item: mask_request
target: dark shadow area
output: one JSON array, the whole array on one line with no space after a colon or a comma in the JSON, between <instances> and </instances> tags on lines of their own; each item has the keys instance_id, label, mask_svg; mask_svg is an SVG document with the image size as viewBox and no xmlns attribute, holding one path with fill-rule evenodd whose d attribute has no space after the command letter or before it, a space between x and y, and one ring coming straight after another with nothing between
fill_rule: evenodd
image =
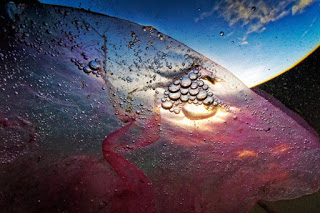
<instances>
[{"instance_id":1,"label":"dark shadow area","mask_svg":"<svg viewBox=\"0 0 320 213\"><path fill-rule=\"evenodd\" d=\"M263 84L253 88L254 91L258 90L262 90L272 96L294 112L298 114L320 135L320 59L320 48L318 48L304 60L292 69L281 75ZM304 196L298 199L272 202L261 201L255 205L251 212L256 213L268 212L273 213L297 213L304 212L313 213L320 212L320 190L316 193L311 195Z\"/></svg>"}]
</instances>

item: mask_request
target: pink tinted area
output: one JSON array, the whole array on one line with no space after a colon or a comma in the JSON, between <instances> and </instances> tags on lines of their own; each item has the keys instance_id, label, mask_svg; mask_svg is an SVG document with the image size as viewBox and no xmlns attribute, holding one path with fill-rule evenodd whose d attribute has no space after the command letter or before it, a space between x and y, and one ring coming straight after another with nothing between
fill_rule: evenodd
<instances>
[{"instance_id":1,"label":"pink tinted area","mask_svg":"<svg viewBox=\"0 0 320 213\"><path fill-rule=\"evenodd\" d=\"M225 109L220 108L215 117L199 121L190 121L181 114L177 115L161 109L161 119L155 120L154 125L137 126L135 122L114 133L118 135L107 143L109 135L103 145L105 158L120 176L127 172L132 172L141 177L149 180L152 185L156 212L248 212L259 199L270 201L295 198L318 191L320 184L320 145L318 137L302 119L278 103L277 107L247 88L238 92L230 93L223 93L216 91L220 99L225 101L231 109L228 113ZM112 155L105 153L107 149L115 151ZM123 165L128 165L132 169L123 169ZM211 85L213 92L218 87ZM143 187L136 187L136 191L140 191ZM144 175L139 172L135 166L139 168ZM125 178L129 174L124 174Z\"/></svg>"}]
</instances>

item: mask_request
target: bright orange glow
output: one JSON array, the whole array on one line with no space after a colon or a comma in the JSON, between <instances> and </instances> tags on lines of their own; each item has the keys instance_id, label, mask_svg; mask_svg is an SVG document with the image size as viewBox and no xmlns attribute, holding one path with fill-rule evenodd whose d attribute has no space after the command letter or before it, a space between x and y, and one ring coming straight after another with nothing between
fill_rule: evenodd
<instances>
[{"instance_id":1,"label":"bright orange glow","mask_svg":"<svg viewBox=\"0 0 320 213\"><path fill-rule=\"evenodd\" d=\"M259 154L252 150L242 150L237 152L238 156L238 157L242 159L242 158L251 157L257 157L258 155Z\"/></svg>"},{"instance_id":2,"label":"bright orange glow","mask_svg":"<svg viewBox=\"0 0 320 213\"><path fill-rule=\"evenodd\" d=\"M282 153L287 151L290 147L286 144L284 145L280 145L274 148L274 151L272 153L276 155L278 154L282 154Z\"/></svg>"}]
</instances>

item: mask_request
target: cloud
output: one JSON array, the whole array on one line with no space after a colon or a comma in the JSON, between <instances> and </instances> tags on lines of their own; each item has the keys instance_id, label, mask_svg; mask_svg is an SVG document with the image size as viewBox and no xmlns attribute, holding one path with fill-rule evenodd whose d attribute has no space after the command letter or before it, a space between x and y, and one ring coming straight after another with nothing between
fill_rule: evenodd
<instances>
[{"instance_id":1,"label":"cloud","mask_svg":"<svg viewBox=\"0 0 320 213\"><path fill-rule=\"evenodd\" d=\"M195 20L196 23L211 16L217 14L225 19L229 24L229 26L233 26L239 23L243 27L247 27L246 34L254 33L252 32L260 33L264 31L270 22L274 22L278 20L291 13L294 15L295 14L303 11L303 9L312 3L312 0L282 0L277 1L257 0L223 0L218 2L213 6L211 10L204 12L198 17Z\"/></svg>"},{"instance_id":2,"label":"cloud","mask_svg":"<svg viewBox=\"0 0 320 213\"><path fill-rule=\"evenodd\" d=\"M294 15L298 12L300 12L301 13L305 7L309 6L313 1L311 0L300 0L298 4L294 5L292 8L292 15Z\"/></svg>"}]
</instances>

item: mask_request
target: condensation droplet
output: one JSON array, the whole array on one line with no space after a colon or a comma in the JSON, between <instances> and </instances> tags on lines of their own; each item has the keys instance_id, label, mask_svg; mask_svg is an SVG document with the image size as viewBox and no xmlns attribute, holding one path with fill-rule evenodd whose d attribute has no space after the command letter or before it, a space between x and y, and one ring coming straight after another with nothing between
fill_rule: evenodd
<instances>
[{"instance_id":1,"label":"condensation droplet","mask_svg":"<svg viewBox=\"0 0 320 213\"><path fill-rule=\"evenodd\" d=\"M190 87L191 89L195 89L199 86L198 85L196 82L192 82L191 86Z\"/></svg>"},{"instance_id":2,"label":"condensation droplet","mask_svg":"<svg viewBox=\"0 0 320 213\"><path fill-rule=\"evenodd\" d=\"M207 96L207 92L203 90L202 90L198 93L197 98L199 100L204 100Z\"/></svg>"},{"instance_id":3,"label":"condensation droplet","mask_svg":"<svg viewBox=\"0 0 320 213\"><path fill-rule=\"evenodd\" d=\"M94 61L90 61L89 64L89 65L92 70L98 70L100 68L100 64L98 62Z\"/></svg>"},{"instance_id":4,"label":"condensation droplet","mask_svg":"<svg viewBox=\"0 0 320 213\"><path fill-rule=\"evenodd\" d=\"M180 87L180 85L171 84L168 88L169 91L171 92L175 92L179 91Z\"/></svg>"},{"instance_id":5,"label":"condensation droplet","mask_svg":"<svg viewBox=\"0 0 320 213\"><path fill-rule=\"evenodd\" d=\"M181 83L180 83L182 87L189 87L191 85L192 81L189 79L191 78L189 78L185 76L184 76L181 81Z\"/></svg>"},{"instance_id":6,"label":"condensation droplet","mask_svg":"<svg viewBox=\"0 0 320 213\"><path fill-rule=\"evenodd\" d=\"M171 100L175 100L179 99L181 95L180 92L175 92L177 93L169 93L169 97Z\"/></svg>"},{"instance_id":7,"label":"condensation droplet","mask_svg":"<svg viewBox=\"0 0 320 213\"><path fill-rule=\"evenodd\" d=\"M193 96L197 95L199 93L199 89L197 88L195 89L189 89L189 94Z\"/></svg>"},{"instance_id":8,"label":"condensation droplet","mask_svg":"<svg viewBox=\"0 0 320 213\"><path fill-rule=\"evenodd\" d=\"M180 92L182 95L186 95L189 91L189 89L187 88L180 88Z\"/></svg>"},{"instance_id":9,"label":"condensation droplet","mask_svg":"<svg viewBox=\"0 0 320 213\"><path fill-rule=\"evenodd\" d=\"M214 100L213 97L209 97L211 96L207 97L207 98L203 100L203 104L205 105L208 105L212 104Z\"/></svg>"},{"instance_id":10,"label":"condensation droplet","mask_svg":"<svg viewBox=\"0 0 320 213\"><path fill-rule=\"evenodd\" d=\"M189 96L187 95L182 95L181 94L180 99L182 102L187 102L189 100Z\"/></svg>"},{"instance_id":11,"label":"condensation droplet","mask_svg":"<svg viewBox=\"0 0 320 213\"><path fill-rule=\"evenodd\" d=\"M162 102L161 106L163 107L161 108L168 109L172 108L173 105L172 102L168 101L164 101L166 102Z\"/></svg>"},{"instance_id":12,"label":"condensation droplet","mask_svg":"<svg viewBox=\"0 0 320 213\"><path fill-rule=\"evenodd\" d=\"M197 79L197 75L195 73L191 72L190 74L189 72L189 78L192 80L196 80Z\"/></svg>"}]
</instances>

